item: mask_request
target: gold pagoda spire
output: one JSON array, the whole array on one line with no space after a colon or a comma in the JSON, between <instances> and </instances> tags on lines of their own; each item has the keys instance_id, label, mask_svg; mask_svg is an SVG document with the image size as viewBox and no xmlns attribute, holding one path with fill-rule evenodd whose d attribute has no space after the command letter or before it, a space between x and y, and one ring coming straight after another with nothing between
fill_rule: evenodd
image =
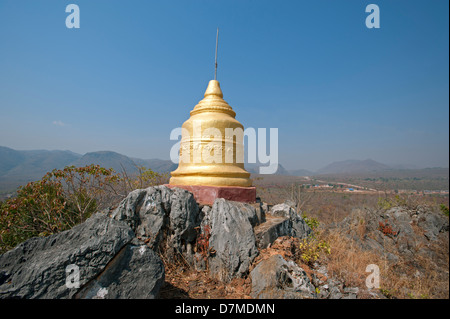
<instances>
[{"instance_id":1,"label":"gold pagoda spire","mask_svg":"<svg viewBox=\"0 0 450 319\"><path fill-rule=\"evenodd\" d=\"M218 64L217 62L218 46L219 30L219 28L217 28L216 42L215 59L215 73L214 80L217 80L217 68Z\"/></svg>"},{"instance_id":2,"label":"gold pagoda spire","mask_svg":"<svg viewBox=\"0 0 450 319\"><path fill-rule=\"evenodd\" d=\"M219 29L217 27L214 80L209 81L203 98L193 109L190 113L190 117L182 126L182 138L180 144L180 158L178 168L171 173L170 185L230 186L251 187L250 174L244 169L243 142L243 125L235 119L236 114L232 108L223 98L223 94L217 79L217 58Z\"/></svg>"},{"instance_id":3,"label":"gold pagoda spire","mask_svg":"<svg viewBox=\"0 0 450 319\"><path fill-rule=\"evenodd\" d=\"M171 173L170 185L176 185L232 186L251 187L250 174L244 169L243 156L243 125L234 118L236 114L223 98L223 94L218 80L210 80L203 98L190 113L190 118L181 126L184 132L180 145L180 160L178 168Z\"/></svg>"}]
</instances>

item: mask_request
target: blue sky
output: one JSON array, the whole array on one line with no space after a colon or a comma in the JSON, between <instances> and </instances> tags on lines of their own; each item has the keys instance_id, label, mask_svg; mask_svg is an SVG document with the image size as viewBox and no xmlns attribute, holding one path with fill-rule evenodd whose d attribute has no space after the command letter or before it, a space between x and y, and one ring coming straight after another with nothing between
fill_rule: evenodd
<instances>
[{"instance_id":1,"label":"blue sky","mask_svg":"<svg viewBox=\"0 0 450 319\"><path fill-rule=\"evenodd\" d=\"M133 157L169 159L170 149L175 142L169 139L170 132L188 119L190 110L201 100L208 81L213 78L216 28L220 28L218 77L226 100L237 113L237 119L246 127L279 129L279 162L287 168L319 169L333 161L370 158L388 164L409 164L424 167L449 166L449 2L444 0L422 1L405 0L373 1L350 0L270 1L234 1L44 0L0 0L0 145L18 149L66 149L83 154L90 151L111 150ZM65 6L72 2L80 7L80 29L67 29ZM380 7L380 29L367 29L365 7L372 2Z\"/></svg>"}]
</instances>

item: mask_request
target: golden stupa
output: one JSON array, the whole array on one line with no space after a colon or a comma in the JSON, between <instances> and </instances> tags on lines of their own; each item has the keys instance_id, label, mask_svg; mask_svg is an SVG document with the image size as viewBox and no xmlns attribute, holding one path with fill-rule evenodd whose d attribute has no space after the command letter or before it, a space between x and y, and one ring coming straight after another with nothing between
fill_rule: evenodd
<instances>
[{"instance_id":1,"label":"golden stupa","mask_svg":"<svg viewBox=\"0 0 450 319\"><path fill-rule=\"evenodd\" d=\"M243 125L235 119L236 114L224 99L218 80L210 80L203 98L190 113L190 117L182 126L182 137L180 143L180 155L179 166L175 171L171 172L170 185L217 186L250 187L252 183L250 179L250 173L244 169L243 142Z\"/></svg>"}]
</instances>

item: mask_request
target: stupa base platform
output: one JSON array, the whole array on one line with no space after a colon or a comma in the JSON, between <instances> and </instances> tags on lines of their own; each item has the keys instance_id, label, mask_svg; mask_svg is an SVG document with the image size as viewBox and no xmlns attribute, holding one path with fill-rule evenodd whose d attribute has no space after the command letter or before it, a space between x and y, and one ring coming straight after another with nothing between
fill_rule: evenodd
<instances>
[{"instance_id":1,"label":"stupa base platform","mask_svg":"<svg viewBox=\"0 0 450 319\"><path fill-rule=\"evenodd\" d=\"M212 205L216 198L223 198L229 200L248 203L256 203L256 187L248 187L226 186L211 186L189 185L177 185L165 184L166 187L173 188L177 187L184 189L193 193L194 197L199 204L208 205Z\"/></svg>"}]
</instances>

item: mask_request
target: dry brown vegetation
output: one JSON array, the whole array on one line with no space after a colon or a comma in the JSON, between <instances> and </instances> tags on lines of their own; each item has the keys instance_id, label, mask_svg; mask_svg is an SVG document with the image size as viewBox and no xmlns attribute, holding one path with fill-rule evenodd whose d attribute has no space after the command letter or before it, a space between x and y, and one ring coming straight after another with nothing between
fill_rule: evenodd
<instances>
[{"instance_id":1,"label":"dry brown vegetation","mask_svg":"<svg viewBox=\"0 0 450 319\"><path fill-rule=\"evenodd\" d=\"M438 210L441 205L448 207L449 201L448 196L414 194L398 194L386 192L372 193L360 193L344 192L334 189L325 190L307 189L300 185L311 182L301 178L284 179L278 175L277 177L259 178L254 181L257 187L258 196L265 202L275 204L290 200L297 204L298 212L312 218L316 218L320 223L320 228L317 232L319 239L330 244L331 248L331 254L321 256L320 262L327 266L329 276L335 277L343 281L345 286L356 286L364 289L367 276L366 267L370 264L377 264L380 269L380 291L386 298L449 298L449 243L448 232L441 234L436 242L430 242L426 248L434 252L433 257L428 258L418 254L412 263L401 258L395 263L389 262L385 255L381 255L374 251L362 249L348 234L349 230L345 232L334 226L345 218L356 208L366 208L376 210L381 210L396 206L400 206L413 209L423 205ZM355 234L362 239L367 235L365 220L355 223L350 233ZM423 236L423 230L415 225L412 225L415 232ZM363 298L369 298L369 295L359 295Z\"/></svg>"},{"instance_id":2,"label":"dry brown vegetation","mask_svg":"<svg viewBox=\"0 0 450 319\"><path fill-rule=\"evenodd\" d=\"M311 180L293 176L268 176L254 178L254 184L257 188L257 196L270 206L290 200L296 207L298 213L319 222L320 226L315 232L315 241L329 243L331 254L321 253L317 263L326 266L329 277L338 278L346 287L361 287L358 298L373 298L374 294L368 294L365 288L365 281L368 275L366 271L367 265L374 264L379 265L381 278L380 296L388 298L449 298L449 243L448 232L440 234L438 240L416 249L424 248L433 252L429 258L419 253L413 262L400 258L394 263L388 261L387 256L370 250L364 250L355 240L355 236L361 240L371 235L367 230L366 220L361 219L352 224L351 228L344 231L335 226L350 214L355 208L381 210L396 206L401 206L414 209L420 206L427 206L438 210L442 205L448 209L449 203L448 195L396 194L392 192L345 192L340 188L318 189L311 187L307 188L301 185L311 184ZM190 268L182 260L176 263L169 262L162 257L166 272L165 286L161 289L161 298L250 298L251 281L249 277L235 279L227 284L211 278L205 271L199 272ZM115 190L113 198L107 198L108 205L115 205L131 190L167 182L167 176L156 174L150 170L141 169L137 176L130 177L123 171ZM306 272L311 279L313 275L322 276L311 263L304 262L300 257L300 240L280 238L268 249L262 250L254 263L253 267L261 260L275 253L295 260ZM423 229L412 223L412 228L417 235L423 236ZM396 249L385 244L387 251Z\"/></svg>"},{"instance_id":3,"label":"dry brown vegetation","mask_svg":"<svg viewBox=\"0 0 450 319\"><path fill-rule=\"evenodd\" d=\"M315 241L329 243L331 254L321 253L316 264L306 263L300 258L300 240L292 237L280 237L269 248L262 250L252 265L250 271L262 260L274 254L281 254L284 258L295 260L305 271L311 280L314 276L327 280L317 269L322 265L326 266L329 278L335 278L343 283L344 287L360 287L358 298L431 298L449 298L448 272L449 258L448 232L440 235L439 240L428 245L427 249L431 250L435 253L433 258L426 258L419 254L413 263L402 258L393 263L388 260L386 254L380 254L375 251L362 249L349 234L356 235L360 240L370 235L366 227L366 221L362 219L352 224L351 228L345 231L335 226L350 214L354 208L364 208L381 210L396 206L415 208L421 205L436 208L443 204L448 207L448 196L427 196L412 194L397 194L388 192L370 193L344 192L339 189L319 190L312 188L301 188L302 183L310 183L310 181L300 177L288 176L270 176L266 178L259 177L253 180L257 188L257 195L270 206L289 200L297 205L298 213L305 214L311 219L316 219L320 225L315 232ZM161 298L223 299L228 298L250 298L251 286L251 277L235 279L227 284L210 278L206 272L198 272L190 268L184 263L175 264L166 262L166 282L161 291ZM380 268L380 288L370 294L366 287L366 279L369 274L365 268L372 263ZM423 236L423 230L413 224L413 230Z\"/></svg>"},{"instance_id":4,"label":"dry brown vegetation","mask_svg":"<svg viewBox=\"0 0 450 319\"><path fill-rule=\"evenodd\" d=\"M179 262L169 262L163 259L165 270L165 282L161 289L159 298L164 299L250 299L251 286L251 282L250 278L236 278L228 283L224 283L216 279L210 277L208 271L198 271L188 267L185 263Z\"/></svg>"},{"instance_id":5,"label":"dry brown vegetation","mask_svg":"<svg viewBox=\"0 0 450 319\"><path fill-rule=\"evenodd\" d=\"M377 265L380 270L380 291L388 298L392 298L449 299L448 265L449 261L448 256L449 249L448 244L448 235L443 237L430 248L440 256L440 261L433 261L420 255L416 256L414 265L402 259L396 263L392 263L387 260L386 256L380 255L372 251L363 250L352 240L343 234L337 231L331 231L321 237L330 243L332 252L323 262L326 263L330 276L338 278L347 286L364 288L366 279L369 273L366 271L366 267L371 264ZM442 269L447 269L447 272L442 273ZM363 298L368 296L359 296Z\"/></svg>"}]
</instances>

